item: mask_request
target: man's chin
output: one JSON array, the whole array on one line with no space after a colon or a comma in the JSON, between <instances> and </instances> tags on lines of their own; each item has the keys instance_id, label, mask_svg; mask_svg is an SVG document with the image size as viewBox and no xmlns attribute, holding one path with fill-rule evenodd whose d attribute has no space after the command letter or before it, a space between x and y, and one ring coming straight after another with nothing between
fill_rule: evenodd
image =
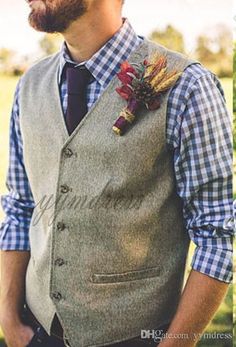
<instances>
[{"instance_id":1,"label":"man's chin","mask_svg":"<svg viewBox=\"0 0 236 347\"><path fill-rule=\"evenodd\" d=\"M31 11L28 18L29 23L31 27L37 31L42 32L55 32L50 30L50 26L48 22L49 21L48 16L45 4L40 0L32 0L30 3Z\"/></svg>"},{"instance_id":2,"label":"man's chin","mask_svg":"<svg viewBox=\"0 0 236 347\"><path fill-rule=\"evenodd\" d=\"M32 27L36 30L40 31L44 31L45 30L41 30L41 24L43 23L44 19L43 19L46 14L46 8L45 3L41 0L30 0L28 2L31 9L31 11L29 15L29 22Z\"/></svg>"},{"instance_id":3,"label":"man's chin","mask_svg":"<svg viewBox=\"0 0 236 347\"><path fill-rule=\"evenodd\" d=\"M38 31L42 32L51 33L63 33L67 30L71 23L79 18L86 12L86 8L82 0L65 0L65 3L61 1L61 8L59 0L58 1L58 6L52 6L53 2L46 0L27 0L28 3L31 9L28 19L31 27Z\"/></svg>"},{"instance_id":4,"label":"man's chin","mask_svg":"<svg viewBox=\"0 0 236 347\"><path fill-rule=\"evenodd\" d=\"M37 31L47 33L53 34L56 33L61 33L64 31L64 27L62 28L58 26L52 25L52 23L44 16L38 12L34 11L32 11L29 16L28 19L28 21L31 27Z\"/></svg>"},{"instance_id":5,"label":"man's chin","mask_svg":"<svg viewBox=\"0 0 236 347\"><path fill-rule=\"evenodd\" d=\"M31 12L28 18L28 21L31 27L37 31L42 32L48 32L48 29L46 24L44 20L43 21L43 17L39 15L36 11L31 11Z\"/></svg>"}]
</instances>

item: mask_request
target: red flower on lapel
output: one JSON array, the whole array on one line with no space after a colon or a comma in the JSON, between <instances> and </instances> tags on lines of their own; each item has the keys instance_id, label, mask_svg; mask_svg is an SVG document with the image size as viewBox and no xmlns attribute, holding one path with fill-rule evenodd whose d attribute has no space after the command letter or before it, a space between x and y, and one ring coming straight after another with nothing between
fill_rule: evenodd
<instances>
[{"instance_id":1,"label":"red flower on lapel","mask_svg":"<svg viewBox=\"0 0 236 347\"><path fill-rule=\"evenodd\" d=\"M161 107L161 96L173 86L181 75L183 71L168 71L167 60L166 56L154 54L150 59L145 59L141 64L135 64L136 68L126 61L121 64L121 69L117 75L122 84L120 87L116 88L117 93L124 99L127 101L127 106L122 110L120 115L113 126L113 130L117 135L122 135L129 124L133 123L136 117L135 113L140 106L144 105L148 110L152 111Z\"/></svg>"}]
</instances>

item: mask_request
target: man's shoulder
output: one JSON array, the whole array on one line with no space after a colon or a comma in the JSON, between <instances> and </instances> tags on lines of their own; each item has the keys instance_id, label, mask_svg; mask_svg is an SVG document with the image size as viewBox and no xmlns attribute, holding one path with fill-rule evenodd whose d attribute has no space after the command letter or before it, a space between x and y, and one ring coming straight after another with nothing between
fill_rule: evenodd
<instances>
[{"instance_id":1,"label":"man's shoulder","mask_svg":"<svg viewBox=\"0 0 236 347\"><path fill-rule=\"evenodd\" d=\"M198 63L188 66L184 71L177 82L171 90L169 102L173 102L172 106L175 107L177 100L182 104L181 109L184 110L187 103L190 102L193 104L196 103L196 100L208 100L210 104L211 102L217 102L208 96L215 94L215 98L220 95L224 98L224 92L220 81L216 75L202 64Z\"/></svg>"},{"instance_id":2,"label":"man's shoulder","mask_svg":"<svg viewBox=\"0 0 236 347\"><path fill-rule=\"evenodd\" d=\"M197 63L189 66L184 70L182 75L179 81L179 85L180 89L185 90L185 94L188 98L192 95L198 94L205 95L211 91L218 89L223 96L224 94L223 89L220 81L216 74L210 70L205 66L199 63Z\"/></svg>"}]
</instances>

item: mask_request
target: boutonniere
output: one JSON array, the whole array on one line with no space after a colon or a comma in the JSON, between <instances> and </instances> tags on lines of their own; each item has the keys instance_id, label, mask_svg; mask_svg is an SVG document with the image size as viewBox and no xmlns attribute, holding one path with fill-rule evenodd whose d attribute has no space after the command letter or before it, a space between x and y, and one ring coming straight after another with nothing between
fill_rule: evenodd
<instances>
[{"instance_id":1,"label":"boutonniere","mask_svg":"<svg viewBox=\"0 0 236 347\"><path fill-rule=\"evenodd\" d=\"M166 56L154 55L149 59L146 59L139 64L130 64L126 61L121 64L121 69L117 75L117 76L122 83L121 87L116 89L117 93L124 99L127 101L127 105L121 112L113 126L113 130L116 134L121 135L124 133L128 125L132 123L136 117L136 113L140 107L144 106L149 110L155 110L160 108L162 95L176 83L182 72L176 70L167 72L168 67L167 64L167 60Z\"/></svg>"}]
</instances>

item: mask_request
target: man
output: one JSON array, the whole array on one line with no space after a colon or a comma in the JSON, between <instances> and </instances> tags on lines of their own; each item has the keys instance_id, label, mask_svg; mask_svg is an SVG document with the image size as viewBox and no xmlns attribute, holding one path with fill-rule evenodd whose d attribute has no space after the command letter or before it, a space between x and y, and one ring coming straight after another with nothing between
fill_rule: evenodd
<instances>
[{"instance_id":1,"label":"man","mask_svg":"<svg viewBox=\"0 0 236 347\"><path fill-rule=\"evenodd\" d=\"M10 126L10 163L7 182L10 193L1 200L7 216L1 227L1 306L0 321L8 347L39 346L47 347L118 346L159 346L163 347L194 346L224 297L232 276L232 228L228 222L232 215L232 171L231 123L221 87L215 76L199 64L136 35L129 22L121 16L122 0L31 0L29 22L38 31L63 33L65 41L61 52L34 65L21 79L17 87ZM126 103L115 91L120 84L116 75L125 60L135 67L154 53L167 56L170 70L183 65L184 71L176 84L164 95L159 108L153 111L142 108L133 126L121 138L112 131L112 127ZM181 292L189 239L193 240L196 245L191 271L183 292ZM154 339L143 338L152 329L158 330ZM168 332L161 342L161 332ZM87 204L81 205L82 197Z\"/></svg>"}]
</instances>

